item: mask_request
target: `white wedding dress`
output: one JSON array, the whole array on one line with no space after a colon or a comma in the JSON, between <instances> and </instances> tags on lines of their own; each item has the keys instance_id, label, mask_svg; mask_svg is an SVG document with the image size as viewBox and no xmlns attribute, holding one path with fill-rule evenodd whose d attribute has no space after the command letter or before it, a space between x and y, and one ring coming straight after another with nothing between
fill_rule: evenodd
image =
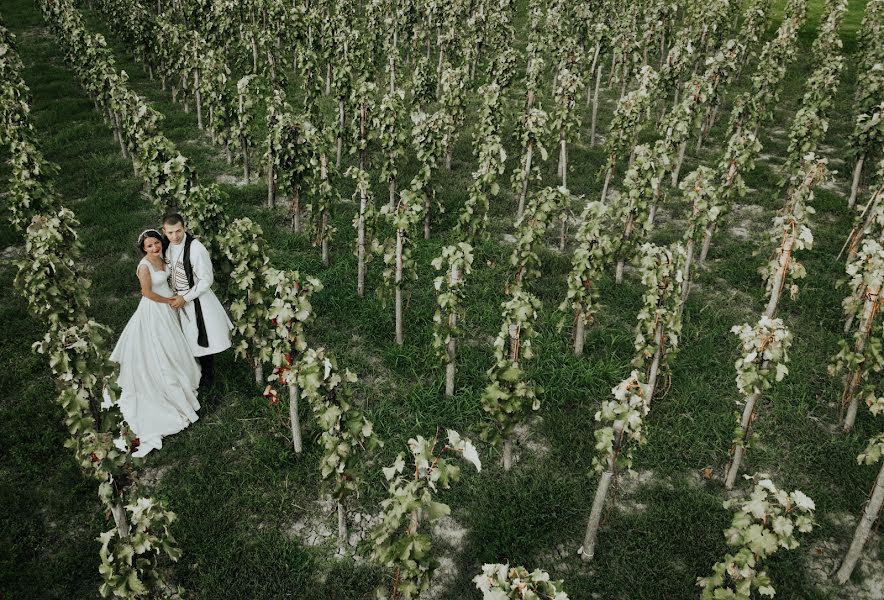
<instances>
[{"instance_id":1,"label":"white wedding dress","mask_svg":"<svg viewBox=\"0 0 884 600\"><path fill-rule=\"evenodd\" d=\"M198 419L197 411L200 407L196 394L200 378L200 368L192 353L178 320L178 316L171 306L142 297L137 309L122 332L109 360L120 364L118 383L122 391L118 402L123 416L139 439L141 445L133 455L142 457L152 450L162 448L162 437L179 432ZM162 296L174 297L168 283L168 270L157 271L146 259L142 259L137 269L148 268L151 275L152 292Z\"/></svg>"}]
</instances>

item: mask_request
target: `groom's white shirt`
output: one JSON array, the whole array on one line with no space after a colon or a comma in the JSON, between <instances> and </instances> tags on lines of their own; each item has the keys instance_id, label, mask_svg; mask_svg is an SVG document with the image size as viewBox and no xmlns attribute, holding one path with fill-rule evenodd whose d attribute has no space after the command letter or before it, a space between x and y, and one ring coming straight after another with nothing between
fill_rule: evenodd
<instances>
[{"instance_id":1,"label":"groom's white shirt","mask_svg":"<svg viewBox=\"0 0 884 600\"><path fill-rule=\"evenodd\" d=\"M211 259L205 246L198 240L194 239L191 243L190 252L190 260L193 268L194 282L194 287L182 294L185 300L189 303L198 298L205 292L211 289L214 280ZM172 268L172 277L179 277L176 267L183 257L184 241L180 244L170 244L170 261ZM186 283L183 287L179 285L178 289L187 289ZM186 282L186 274L184 278Z\"/></svg>"},{"instance_id":2,"label":"groom's white shirt","mask_svg":"<svg viewBox=\"0 0 884 600\"><path fill-rule=\"evenodd\" d=\"M231 346L230 331L233 326L219 301L211 289L214 280L211 259L205 246L198 240L194 239L190 247L190 260L193 268L194 286L189 290L183 266L184 241L180 244L170 244L168 252L171 270L171 287L177 293L181 293L187 303L181 309L181 324L194 356L202 356L221 352ZM192 300L200 299L209 347L199 346L195 307Z\"/></svg>"}]
</instances>

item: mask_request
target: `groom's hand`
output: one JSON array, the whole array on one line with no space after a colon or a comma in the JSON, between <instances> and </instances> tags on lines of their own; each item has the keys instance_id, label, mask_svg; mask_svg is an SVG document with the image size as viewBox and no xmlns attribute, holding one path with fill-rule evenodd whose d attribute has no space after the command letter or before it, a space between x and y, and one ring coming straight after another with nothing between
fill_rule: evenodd
<instances>
[{"instance_id":1,"label":"groom's hand","mask_svg":"<svg viewBox=\"0 0 884 600\"><path fill-rule=\"evenodd\" d=\"M178 295L173 299L171 303L171 307L175 309L179 309L183 307L186 303L185 297Z\"/></svg>"}]
</instances>

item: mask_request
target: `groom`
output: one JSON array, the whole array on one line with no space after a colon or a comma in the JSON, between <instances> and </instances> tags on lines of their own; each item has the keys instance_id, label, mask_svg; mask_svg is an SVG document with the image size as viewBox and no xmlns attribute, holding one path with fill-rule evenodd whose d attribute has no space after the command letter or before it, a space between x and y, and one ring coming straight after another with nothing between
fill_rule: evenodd
<instances>
[{"instance_id":1,"label":"groom","mask_svg":"<svg viewBox=\"0 0 884 600\"><path fill-rule=\"evenodd\" d=\"M163 232L170 242L165 257L170 266L169 285L176 295L171 307L179 311L181 326L188 341L193 355L199 362L202 372L199 387L206 392L214 383L214 354L222 352L231 346L230 332L233 326L220 302L212 291L213 273L211 259L205 246L186 231L183 217L178 213L165 216L163 220Z\"/></svg>"}]
</instances>

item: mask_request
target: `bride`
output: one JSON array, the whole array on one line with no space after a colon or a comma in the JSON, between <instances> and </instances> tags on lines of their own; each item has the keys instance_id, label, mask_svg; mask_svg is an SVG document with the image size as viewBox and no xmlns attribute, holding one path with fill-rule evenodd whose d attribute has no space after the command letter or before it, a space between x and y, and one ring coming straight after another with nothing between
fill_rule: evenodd
<instances>
[{"instance_id":1,"label":"bride","mask_svg":"<svg viewBox=\"0 0 884 600\"><path fill-rule=\"evenodd\" d=\"M200 370L178 321L178 315L171 305L175 295L169 287L167 268L162 256L166 242L157 230L148 229L139 236L137 246L143 256L136 269L142 296L137 309L125 327L109 359L121 365L118 380L122 392L118 401L123 416L141 442L134 456L144 456L152 450L162 448L162 437L176 433L198 419L196 412L200 407L196 394L200 378Z\"/></svg>"}]
</instances>

